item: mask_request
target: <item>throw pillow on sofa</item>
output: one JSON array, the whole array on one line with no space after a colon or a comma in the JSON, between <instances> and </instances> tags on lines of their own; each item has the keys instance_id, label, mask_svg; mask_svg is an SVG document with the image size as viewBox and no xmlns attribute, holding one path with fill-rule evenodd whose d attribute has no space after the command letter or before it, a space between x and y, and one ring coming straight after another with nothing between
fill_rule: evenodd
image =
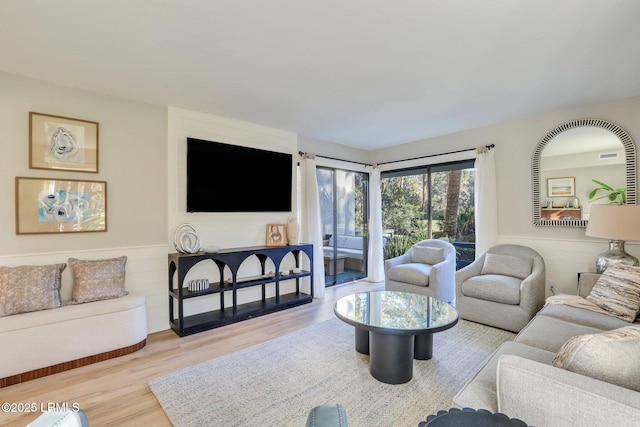
<instances>
[{"instance_id":1,"label":"throw pillow on sofa","mask_svg":"<svg viewBox=\"0 0 640 427\"><path fill-rule=\"evenodd\" d=\"M552 365L559 368L564 369L627 388L640 391L640 351L640 325L633 325L596 334L590 334L574 336L563 345L553 359Z\"/></svg>"},{"instance_id":2,"label":"throw pillow on sofa","mask_svg":"<svg viewBox=\"0 0 640 427\"><path fill-rule=\"evenodd\" d=\"M71 258L69 260L69 264L72 270L74 280L73 289L73 303L81 303L116 298L126 295L125 286L125 268L127 257L123 256L118 258L94 260L82 260Z\"/></svg>"},{"instance_id":3,"label":"throw pillow on sofa","mask_svg":"<svg viewBox=\"0 0 640 427\"><path fill-rule=\"evenodd\" d=\"M66 268L66 264L55 264L51 265L8 267L0 267L0 316L4 316L61 307L62 303L60 293L62 272Z\"/></svg>"},{"instance_id":4,"label":"throw pillow on sofa","mask_svg":"<svg viewBox=\"0 0 640 427\"><path fill-rule=\"evenodd\" d=\"M488 274L503 275L524 279L532 273L533 259L492 253L486 253L484 262L481 273L484 275Z\"/></svg>"},{"instance_id":5,"label":"throw pillow on sofa","mask_svg":"<svg viewBox=\"0 0 640 427\"><path fill-rule=\"evenodd\" d=\"M636 267L622 264L614 264L606 269L600 276L586 299L594 303L611 315L622 319L628 322L633 322L640 311L640 267Z\"/></svg>"},{"instance_id":6,"label":"throw pillow on sofa","mask_svg":"<svg viewBox=\"0 0 640 427\"><path fill-rule=\"evenodd\" d=\"M422 263L432 265L436 264L444 260L444 249L426 246L413 246L411 249L411 253L410 255L412 263Z\"/></svg>"}]
</instances>

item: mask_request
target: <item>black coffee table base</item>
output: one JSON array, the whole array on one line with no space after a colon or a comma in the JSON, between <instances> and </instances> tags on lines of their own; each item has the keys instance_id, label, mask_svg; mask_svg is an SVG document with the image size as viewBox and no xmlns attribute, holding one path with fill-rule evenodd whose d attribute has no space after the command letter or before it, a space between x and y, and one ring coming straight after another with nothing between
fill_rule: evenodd
<instances>
[{"instance_id":1,"label":"black coffee table base","mask_svg":"<svg viewBox=\"0 0 640 427\"><path fill-rule=\"evenodd\" d=\"M413 376L413 359L428 360L432 358L433 340L433 333L414 335L398 334L377 332L359 328L355 328L355 348L358 353L370 355L370 371L373 377L382 382L390 384L402 384L410 381Z\"/></svg>"}]
</instances>

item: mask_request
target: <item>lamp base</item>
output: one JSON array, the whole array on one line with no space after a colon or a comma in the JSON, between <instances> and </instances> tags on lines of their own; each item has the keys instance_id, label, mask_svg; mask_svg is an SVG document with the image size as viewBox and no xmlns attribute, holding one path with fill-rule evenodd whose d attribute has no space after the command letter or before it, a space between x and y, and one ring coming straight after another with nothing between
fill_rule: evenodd
<instances>
[{"instance_id":1,"label":"lamp base","mask_svg":"<svg viewBox=\"0 0 640 427\"><path fill-rule=\"evenodd\" d=\"M596 261L596 269L597 273L603 273L607 267L616 264L623 264L633 266L640 266L638 258L631 255L626 252L624 246L625 241L617 240L609 240L609 249L605 252L599 255Z\"/></svg>"}]
</instances>

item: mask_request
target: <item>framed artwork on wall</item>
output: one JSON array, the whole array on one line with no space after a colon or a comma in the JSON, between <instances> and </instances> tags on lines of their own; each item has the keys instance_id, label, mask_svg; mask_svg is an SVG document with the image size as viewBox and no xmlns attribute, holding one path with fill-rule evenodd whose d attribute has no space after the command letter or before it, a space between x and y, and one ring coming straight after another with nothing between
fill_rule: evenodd
<instances>
[{"instance_id":1,"label":"framed artwork on wall","mask_svg":"<svg viewBox=\"0 0 640 427\"><path fill-rule=\"evenodd\" d=\"M548 178L547 181L548 187L547 191L548 193L548 197L575 197L575 177L563 177L561 178Z\"/></svg>"},{"instance_id":2,"label":"framed artwork on wall","mask_svg":"<svg viewBox=\"0 0 640 427\"><path fill-rule=\"evenodd\" d=\"M107 232L107 183L103 181L59 180L42 178L16 177L15 182L16 206L16 234L48 234L90 232Z\"/></svg>"},{"instance_id":3,"label":"framed artwork on wall","mask_svg":"<svg viewBox=\"0 0 640 427\"><path fill-rule=\"evenodd\" d=\"M29 168L34 169L42 169L94 173L98 173L98 122L89 121L45 114L29 112Z\"/></svg>"},{"instance_id":4,"label":"framed artwork on wall","mask_svg":"<svg viewBox=\"0 0 640 427\"><path fill-rule=\"evenodd\" d=\"M286 236L286 224L268 224L266 232L266 246L285 246L287 241Z\"/></svg>"}]
</instances>

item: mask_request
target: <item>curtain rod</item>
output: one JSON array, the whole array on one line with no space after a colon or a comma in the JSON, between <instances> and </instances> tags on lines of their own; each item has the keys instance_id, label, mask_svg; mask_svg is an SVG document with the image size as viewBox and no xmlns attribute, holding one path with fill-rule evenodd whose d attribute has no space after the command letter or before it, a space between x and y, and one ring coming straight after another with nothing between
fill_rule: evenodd
<instances>
[{"instance_id":1,"label":"curtain rod","mask_svg":"<svg viewBox=\"0 0 640 427\"><path fill-rule=\"evenodd\" d=\"M468 149L464 149L442 153L420 156L406 159L396 160L385 162L378 163L377 165L382 165L421 159L459 153L469 151L474 151L478 148L470 148ZM366 166L373 167L373 165L367 163L343 159L321 155L315 155L316 157L320 157L332 160L347 162ZM495 144L489 144L484 146L489 150L495 147ZM305 156L307 153L300 151L297 153L301 156Z\"/></svg>"},{"instance_id":2,"label":"curtain rod","mask_svg":"<svg viewBox=\"0 0 640 427\"><path fill-rule=\"evenodd\" d=\"M352 163L372 167L373 165L367 163L349 160L342 159L338 158L321 155L316 154L315 157L321 157L327 159ZM301 156L304 156L309 153L307 153L300 151L297 153Z\"/></svg>"},{"instance_id":3,"label":"curtain rod","mask_svg":"<svg viewBox=\"0 0 640 427\"><path fill-rule=\"evenodd\" d=\"M396 160L378 163L378 165L382 165L395 163L414 160L418 160L420 159L441 156L451 154L459 153L469 151L474 151L478 148L470 148L468 149L464 149L453 151L442 153L427 155L410 158L406 159ZM495 147L495 143L484 146L489 150Z\"/></svg>"}]
</instances>

